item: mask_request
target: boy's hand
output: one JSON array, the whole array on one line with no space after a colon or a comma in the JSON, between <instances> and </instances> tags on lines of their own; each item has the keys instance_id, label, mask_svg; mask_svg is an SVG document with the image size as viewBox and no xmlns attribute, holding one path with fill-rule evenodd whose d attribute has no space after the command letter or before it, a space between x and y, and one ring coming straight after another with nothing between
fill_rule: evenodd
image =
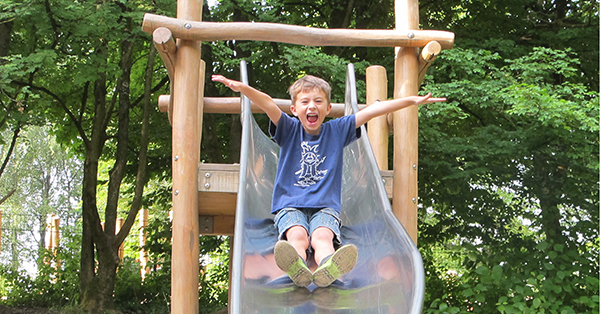
<instances>
[{"instance_id":1,"label":"boy's hand","mask_svg":"<svg viewBox=\"0 0 600 314\"><path fill-rule=\"evenodd\" d=\"M428 95L422 96L413 96L407 97L415 102L415 104L420 105L438 102L442 102L446 101L446 98L440 98L430 97L433 95L430 93L426 94Z\"/></svg>"},{"instance_id":2,"label":"boy's hand","mask_svg":"<svg viewBox=\"0 0 600 314\"><path fill-rule=\"evenodd\" d=\"M212 75L212 81L220 82L224 84L231 89L236 92L240 92L241 85L242 83L241 82L229 79L221 75Z\"/></svg>"},{"instance_id":3,"label":"boy's hand","mask_svg":"<svg viewBox=\"0 0 600 314\"><path fill-rule=\"evenodd\" d=\"M424 96L411 96L389 100L385 100L367 107L361 110L355 115L356 119L356 126L358 127L375 117L383 115L408 107L415 105L420 105L446 101L446 98L437 98L431 97L431 92Z\"/></svg>"}]
</instances>

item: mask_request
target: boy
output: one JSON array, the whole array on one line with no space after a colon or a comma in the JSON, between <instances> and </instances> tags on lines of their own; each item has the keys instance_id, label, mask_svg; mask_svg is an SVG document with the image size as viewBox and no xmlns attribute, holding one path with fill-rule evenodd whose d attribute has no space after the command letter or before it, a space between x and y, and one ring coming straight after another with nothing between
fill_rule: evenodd
<instances>
[{"instance_id":1,"label":"boy","mask_svg":"<svg viewBox=\"0 0 600 314\"><path fill-rule=\"evenodd\" d=\"M276 176L271 213L275 215L274 221L279 232L279 241L275 244L274 252L276 263L292 280L296 285L304 287L313 282L320 287L326 287L353 268L357 259L357 247L351 244L340 246L340 220L343 148L360 137L360 126L373 118L413 105L445 101L445 98L431 98L431 94L424 96L414 96L378 102L354 114L323 123L332 108L330 98L331 88L327 82L317 77L306 75L295 82L289 89L292 104L289 110L299 119L294 119L281 111L270 96L238 81L231 80L219 75L213 75L212 80L224 84L234 91L242 93L267 114L271 122L269 129L271 135L280 147L280 157ZM311 247L315 262L318 266L313 274L307 265L307 251Z\"/></svg>"}]
</instances>

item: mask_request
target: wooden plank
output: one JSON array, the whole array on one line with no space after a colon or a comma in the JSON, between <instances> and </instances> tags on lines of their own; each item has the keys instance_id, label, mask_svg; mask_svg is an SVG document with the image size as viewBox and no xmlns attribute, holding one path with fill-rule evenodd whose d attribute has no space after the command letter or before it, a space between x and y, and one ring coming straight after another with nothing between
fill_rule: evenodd
<instances>
[{"instance_id":1,"label":"wooden plank","mask_svg":"<svg viewBox=\"0 0 600 314\"><path fill-rule=\"evenodd\" d=\"M239 164L200 164L199 166L198 183L199 191L208 192L232 192L236 193L238 188Z\"/></svg>"},{"instance_id":2,"label":"wooden plank","mask_svg":"<svg viewBox=\"0 0 600 314\"><path fill-rule=\"evenodd\" d=\"M201 235L234 235L235 216L199 216L199 220L200 232Z\"/></svg>"},{"instance_id":3,"label":"wooden plank","mask_svg":"<svg viewBox=\"0 0 600 314\"><path fill-rule=\"evenodd\" d=\"M313 46L351 46L374 47L422 47L432 41L438 41L444 49L452 48L454 41L454 33L445 31L429 30L418 30L418 26L410 29L405 28L392 30L352 29L328 29L284 24L257 22L198 22L146 13L143 20L142 27L143 32L152 33L157 27L165 27L170 29L175 37L188 40L208 41L227 40L248 40L277 42ZM409 12L418 16L418 12Z\"/></svg>"},{"instance_id":4,"label":"wooden plank","mask_svg":"<svg viewBox=\"0 0 600 314\"><path fill-rule=\"evenodd\" d=\"M199 215L235 215L235 211L237 202L237 187L234 192L227 193L223 192L199 192L199 209L198 211Z\"/></svg>"}]
</instances>

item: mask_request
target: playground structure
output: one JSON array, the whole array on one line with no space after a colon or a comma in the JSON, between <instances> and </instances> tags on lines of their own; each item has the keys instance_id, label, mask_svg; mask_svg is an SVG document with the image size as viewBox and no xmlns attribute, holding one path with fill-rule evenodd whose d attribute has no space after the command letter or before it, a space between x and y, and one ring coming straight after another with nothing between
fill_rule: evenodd
<instances>
[{"instance_id":1,"label":"playground structure","mask_svg":"<svg viewBox=\"0 0 600 314\"><path fill-rule=\"evenodd\" d=\"M200 146L203 112L239 112L240 98L204 98L204 64L200 57L201 41L230 40L258 40L317 46L370 46L395 47L394 98L416 95L427 68L442 49L449 49L453 46L454 35L448 32L419 30L417 0L395 0L396 30L320 29L269 23L213 23L201 22L202 1L177 0L177 19L145 14L142 30L153 34L153 39L171 79L171 95L159 97L159 107L168 113L173 135L173 232L171 313L198 313L199 234L222 234L233 235L234 228L240 230L242 222L234 210L240 199L236 193L243 190L238 184L244 171L243 166L199 164ZM390 118L380 117L369 122L369 136L374 156L384 178L388 198L393 200L391 210L406 230L406 234L416 243L417 231L418 108L413 106L394 113ZM385 68L372 67L367 70L367 105L378 99L387 99ZM389 171L387 165L388 137L388 124L393 127L394 171ZM239 280L242 260L234 254L232 285L243 283ZM240 300L233 296L229 306L232 313L242 312ZM289 113L289 101L277 100L278 104ZM341 106L336 104L332 113L341 115ZM242 288L232 288L232 295ZM234 251L239 241L236 237Z\"/></svg>"},{"instance_id":2,"label":"playground structure","mask_svg":"<svg viewBox=\"0 0 600 314\"><path fill-rule=\"evenodd\" d=\"M56 249L60 246L60 218L56 215L52 214L48 214L46 220L45 244L45 248L50 251L54 251Z\"/></svg>"}]
</instances>

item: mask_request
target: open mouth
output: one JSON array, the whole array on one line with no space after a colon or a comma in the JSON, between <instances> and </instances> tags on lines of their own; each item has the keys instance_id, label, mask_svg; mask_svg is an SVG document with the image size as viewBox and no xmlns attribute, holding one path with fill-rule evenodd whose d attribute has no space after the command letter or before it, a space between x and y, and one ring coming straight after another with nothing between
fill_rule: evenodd
<instances>
[{"instance_id":1,"label":"open mouth","mask_svg":"<svg viewBox=\"0 0 600 314\"><path fill-rule=\"evenodd\" d=\"M308 114L307 117L307 121L310 123L316 123L318 119L318 114Z\"/></svg>"}]
</instances>

